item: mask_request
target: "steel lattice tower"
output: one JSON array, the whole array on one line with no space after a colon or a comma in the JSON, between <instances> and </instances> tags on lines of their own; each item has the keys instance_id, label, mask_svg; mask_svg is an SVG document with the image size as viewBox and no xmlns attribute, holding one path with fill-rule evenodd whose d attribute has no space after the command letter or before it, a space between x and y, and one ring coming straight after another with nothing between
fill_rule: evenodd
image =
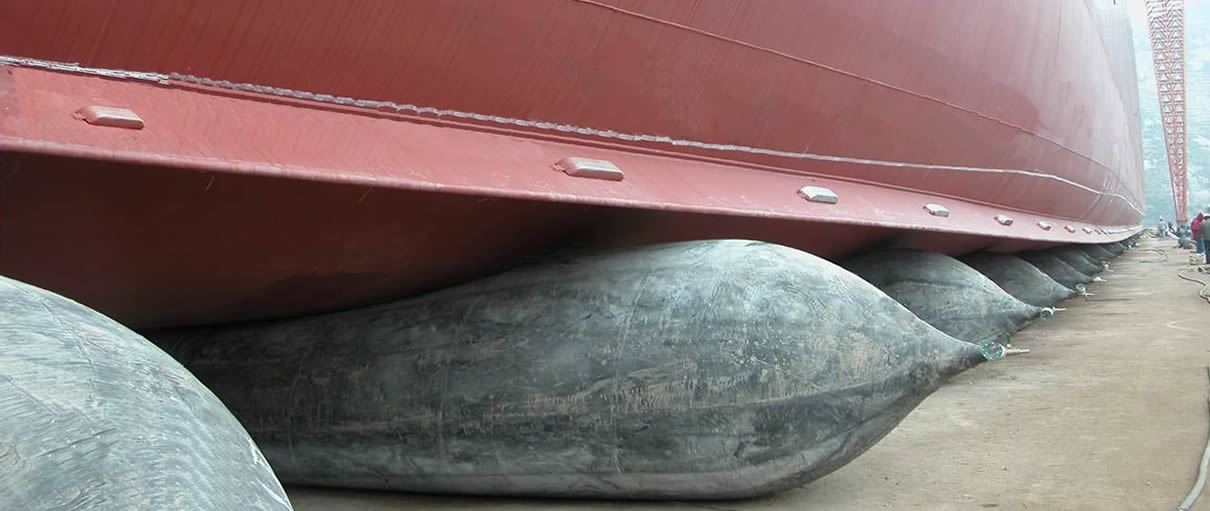
<instances>
[{"instance_id":1,"label":"steel lattice tower","mask_svg":"<svg viewBox=\"0 0 1210 511\"><path fill-rule=\"evenodd\" d=\"M1176 219L1182 224L1187 222L1186 112L1184 15L1183 0L1147 0L1147 18L1159 98L1163 129L1170 174Z\"/></svg>"}]
</instances>

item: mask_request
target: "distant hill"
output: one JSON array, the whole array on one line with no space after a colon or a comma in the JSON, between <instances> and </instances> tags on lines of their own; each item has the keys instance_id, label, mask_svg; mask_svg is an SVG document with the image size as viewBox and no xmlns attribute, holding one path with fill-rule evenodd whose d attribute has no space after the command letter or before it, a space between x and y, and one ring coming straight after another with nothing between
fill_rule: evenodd
<instances>
[{"instance_id":1,"label":"distant hill","mask_svg":"<svg viewBox=\"0 0 1210 511\"><path fill-rule=\"evenodd\" d=\"M1186 100L1187 105L1189 209L1191 217L1196 211L1210 209L1210 136L1210 2L1186 2L1186 83L1187 87ZM1132 10L1132 23L1134 44L1138 69L1145 179L1146 224L1154 224L1161 216L1170 221L1174 215L1171 187L1162 129L1160 121L1157 91L1142 0L1135 0L1139 3Z\"/></svg>"}]
</instances>

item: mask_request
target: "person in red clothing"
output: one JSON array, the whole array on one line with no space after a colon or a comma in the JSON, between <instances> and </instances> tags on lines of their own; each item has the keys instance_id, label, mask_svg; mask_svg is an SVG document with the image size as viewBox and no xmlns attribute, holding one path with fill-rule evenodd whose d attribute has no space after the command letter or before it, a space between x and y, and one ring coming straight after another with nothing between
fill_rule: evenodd
<instances>
[{"instance_id":1,"label":"person in red clothing","mask_svg":"<svg viewBox=\"0 0 1210 511\"><path fill-rule=\"evenodd\" d=\"M1200 238L1202 239L1203 249L1205 256L1203 262L1210 265L1210 222L1207 222L1207 219L1210 219L1210 215L1199 213L1198 217L1201 219L1200 228Z\"/></svg>"},{"instance_id":2,"label":"person in red clothing","mask_svg":"<svg viewBox=\"0 0 1210 511\"><path fill-rule=\"evenodd\" d=\"M1195 218L1191 221L1191 237L1193 240L1196 248L1196 252L1200 254L1205 253L1207 248L1201 232L1202 225L1204 218L1204 213L1199 212Z\"/></svg>"}]
</instances>

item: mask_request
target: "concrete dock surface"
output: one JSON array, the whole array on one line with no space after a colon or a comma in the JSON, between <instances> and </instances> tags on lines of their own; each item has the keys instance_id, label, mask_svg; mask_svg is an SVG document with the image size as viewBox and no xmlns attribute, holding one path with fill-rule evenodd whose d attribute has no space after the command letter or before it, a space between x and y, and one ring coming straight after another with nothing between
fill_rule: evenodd
<instances>
[{"instance_id":1,"label":"concrete dock surface","mask_svg":"<svg viewBox=\"0 0 1210 511\"><path fill-rule=\"evenodd\" d=\"M1175 241L1144 240L1139 246L1113 261L1104 282L1090 285L1092 296L1072 298L1060 306L1068 309L1015 335L1012 347L1032 349L1032 353L986 364L962 374L926 400L881 442L842 469L804 487L762 499L721 502L643 502L468 498L288 487L295 509L302 511L474 510L635 510L676 509L725 511L814 509L836 511L886 509L975 510L1173 510L1192 486L1209 431L1207 366L1210 362L1210 304L1198 297L1200 285L1178 278L1177 271L1189 268L1189 251L1175 248ZM1210 491L1206 491L1193 509L1210 511ZM1210 283L1210 274L1191 273Z\"/></svg>"}]
</instances>

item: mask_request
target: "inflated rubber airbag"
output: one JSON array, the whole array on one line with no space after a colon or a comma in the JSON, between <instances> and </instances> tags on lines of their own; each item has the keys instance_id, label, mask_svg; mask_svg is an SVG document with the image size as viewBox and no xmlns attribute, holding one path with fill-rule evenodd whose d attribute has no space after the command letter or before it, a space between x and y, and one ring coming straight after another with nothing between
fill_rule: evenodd
<instances>
[{"instance_id":1,"label":"inflated rubber airbag","mask_svg":"<svg viewBox=\"0 0 1210 511\"><path fill-rule=\"evenodd\" d=\"M0 510L69 510L110 511L178 509L201 510L289 510L288 499L255 443L219 400L178 363L134 332L80 304L44 290L0 276Z\"/></svg>"},{"instance_id":2,"label":"inflated rubber airbag","mask_svg":"<svg viewBox=\"0 0 1210 511\"><path fill-rule=\"evenodd\" d=\"M990 279L1006 292L1025 303L1039 307L1052 307L1065 299L1074 295L1075 291L1060 284L1033 265L1018 257L1006 254L981 252L961 257L961 261L975 269Z\"/></svg>"},{"instance_id":3,"label":"inflated rubber airbag","mask_svg":"<svg viewBox=\"0 0 1210 511\"><path fill-rule=\"evenodd\" d=\"M1053 254L1046 252L1023 252L1015 254L1033 265L1059 283L1076 291L1083 291L1085 285L1093 281L1092 277L1077 270Z\"/></svg>"},{"instance_id":4,"label":"inflated rubber airbag","mask_svg":"<svg viewBox=\"0 0 1210 511\"><path fill-rule=\"evenodd\" d=\"M218 393L247 426L284 482L299 484L465 494L664 499L744 498L794 487L835 470L874 444L948 376L985 359L976 346L944 335L859 278L826 261L792 248L758 242L726 240L669 244L587 256L571 256L414 298L369 308L276 323L163 334L158 340Z\"/></svg>"},{"instance_id":5,"label":"inflated rubber airbag","mask_svg":"<svg viewBox=\"0 0 1210 511\"><path fill-rule=\"evenodd\" d=\"M1044 312L1042 308L1025 303L1008 294L987 277L956 259L939 253L902 249L893 249L873 252L842 262L843 266L882 290L932 326L953 337L975 343L1001 340L1022 328Z\"/></svg>"}]
</instances>

